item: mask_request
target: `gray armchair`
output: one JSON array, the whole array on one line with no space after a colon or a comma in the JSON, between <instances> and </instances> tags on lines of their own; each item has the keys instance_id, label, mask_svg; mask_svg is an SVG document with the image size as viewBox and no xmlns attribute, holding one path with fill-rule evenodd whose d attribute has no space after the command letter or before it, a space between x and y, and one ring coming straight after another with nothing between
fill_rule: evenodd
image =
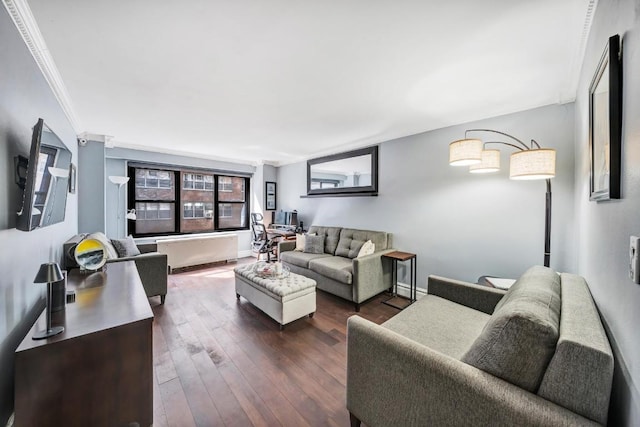
<instances>
[{"instance_id":1,"label":"gray armchair","mask_svg":"<svg viewBox=\"0 0 640 427\"><path fill-rule=\"evenodd\" d=\"M129 257L121 257L107 261L110 263L134 260L147 296L147 297L160 296L161 304L164 304L167 292L168 263L166 254L156 252L157 247L155 243L149 244L138 244L137 246L141 253L140 255Z\"/></svg>"},{"instance_id":2,"label":"gray armchair","mask_svg":"<svg viewBox=\"0 0 640 427\"><path fill-rule=\"evenodd\" d=\"M156 252L158 246L154 243L147 244L136 244L142 254L135 256L114 258L107 261L109 263L127 261L134 261L136 266L147 297L160 296L161 303L164 304L167 292L167 286L168 264L167 255ZM77 234L63 244L64 264L64 269L79 268L73 256L74 247L86 236L82 234Z\"/></svg>"}]
</instances>

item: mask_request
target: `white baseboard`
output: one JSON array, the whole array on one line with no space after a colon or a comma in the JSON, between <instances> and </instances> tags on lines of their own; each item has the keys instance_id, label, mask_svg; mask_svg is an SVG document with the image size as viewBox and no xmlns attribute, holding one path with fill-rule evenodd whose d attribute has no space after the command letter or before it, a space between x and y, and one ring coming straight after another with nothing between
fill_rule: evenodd
<instances>
[{"instance_id":1,"label":"white baseboard","mask_svg":"<svg viewBox=\"0 0 640 427\"><path fill-rule=\"evenodd\" d=\"M410 297L410 285L405 283L399 282L398 281L397 291L398 295L408 298ZM418 287L416 290L416 296L418 299L422 297L427 294L426 290Z\"/></svg>"}]
</instances>

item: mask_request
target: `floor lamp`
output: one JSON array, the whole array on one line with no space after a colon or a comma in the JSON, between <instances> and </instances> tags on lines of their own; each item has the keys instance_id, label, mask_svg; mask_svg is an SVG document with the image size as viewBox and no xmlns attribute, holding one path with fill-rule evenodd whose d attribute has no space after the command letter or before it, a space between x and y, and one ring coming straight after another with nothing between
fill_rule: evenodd
<instances>
[{"instance_id":1,"label":"floor lamp","mask_svg":"<svg viewBox=\"0 0 640 427\"><path fill-rule=\"evenodd\" d=\"M519 180L546 180L545 231L544 266L549 267L550 262L551 210L552 195L550 179L555 176L556 153L554 149L541 148L533 138L529 146L519 139L506 133L489 129L470 129L465 132L465 138L450 143L449 150L449 164L453 166L469 166L470 173L492 173L500 170L500 151L496 149L485 149L488 144L497 144L506 146L518 150L510 155L510 179ZM471 132L498 134L513 142L493 141L482 142L482 140L468 137Z\"/></svg>"},{"instance_id":2,"label":"floor lamp","mask_svg":"<svg viewBox=\"0 0 640 427\"><path fill-rule=\"evenodd\" d=\"M123 186L128 182L130 178L125 176L108 176L109 180L114 184L118 185L118 200L117 204L118 208L117 218L118 222L117 227L117 231L118 237L120 237L119 232L119 228L122 216L121 215L120 201L121 199Z\"/></svg>"}]
</instances>

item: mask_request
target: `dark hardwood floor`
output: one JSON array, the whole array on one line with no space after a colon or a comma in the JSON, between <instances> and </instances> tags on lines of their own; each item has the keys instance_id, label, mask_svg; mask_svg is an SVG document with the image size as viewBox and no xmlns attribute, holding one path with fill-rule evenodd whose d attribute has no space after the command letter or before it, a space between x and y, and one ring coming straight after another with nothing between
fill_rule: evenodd
<instances>
[{"instance_id":1,"label":"dark hardwood floor","mask_svg":"<svg viewBox=\"0 0 640 427\"><path fill-rule=\"evenodd\" d=\"M354 312L353 304L321 291L317 291L317 310L313 318L306 317L290 324L281 333L277 323L242 298L238 301L235 296L233 268L239 264L254 262L252 257L232 263L170 275L168 293L165 305L159 305L159 298L150 299L155 317L153 328L154 338L154 426L349 426L349 415L345 407L346 357L346 321ZM382 295L361 306L359 315L380 324L396 314L398 310L380 303L386 296Z\"/></svg>"}]
</instances>

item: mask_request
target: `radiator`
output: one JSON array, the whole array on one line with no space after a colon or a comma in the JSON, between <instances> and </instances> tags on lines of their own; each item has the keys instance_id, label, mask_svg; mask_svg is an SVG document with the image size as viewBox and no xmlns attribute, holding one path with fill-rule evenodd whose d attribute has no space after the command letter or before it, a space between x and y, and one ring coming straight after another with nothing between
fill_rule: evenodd
<instances>
[{"instance_id":1,"label":"radiator","mask_svg":"<svg viewBox=\"0 0 640 427\"><path fill-rule=\"evenodd\" d=\"M168 258L169 271L185 267L198 265L222 261L235 260L238 255L238 239L236 234L225 234L223 235L174 238L159 240L157 242L157 251L166 254Z\"/></svg>"}]
</instances>

